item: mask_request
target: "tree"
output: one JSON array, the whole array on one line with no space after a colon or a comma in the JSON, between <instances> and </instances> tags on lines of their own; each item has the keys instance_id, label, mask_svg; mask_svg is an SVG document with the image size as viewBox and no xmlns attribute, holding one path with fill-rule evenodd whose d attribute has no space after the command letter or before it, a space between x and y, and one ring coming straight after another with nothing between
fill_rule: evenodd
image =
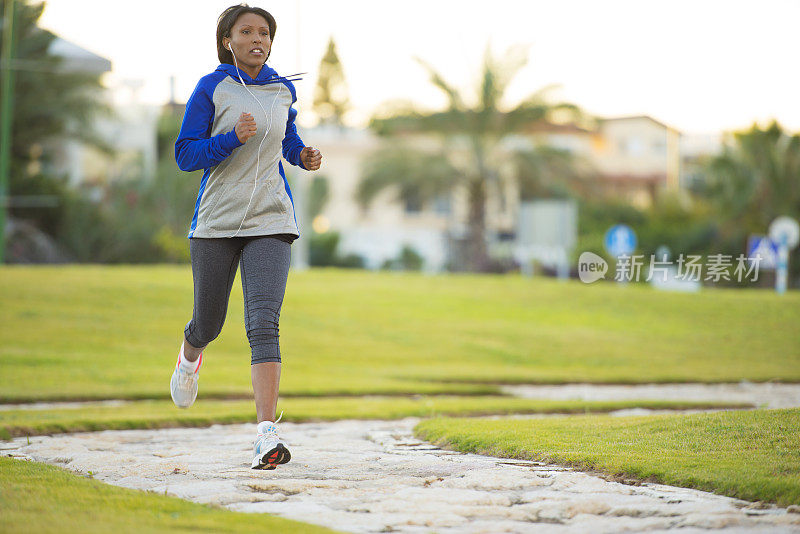
<instances>
[{"instance_id":1,"label":"tree","mask_svg":"<svg viewBox=\"0 0 800 534\"><path fill-rule=\"evenodd\" d=\"M768 127L762 129L755 123L749 130L736 132L729 136L722 152L706 163L703 195L711 202L716 209L720 223L720 234L716 240L717 247L730 253L741 253L749 234L766 234L769 225L777 216L786 215L800 219L800 134L789 134L777 122L773 121ZM800 279L800 248L794 248L789 263L791 278L796 285Z\"/></svg>"},{"instance_id":2,"label":"tree","mask_svg":"<svg viewBox=\"0 0 800 534\"><path fill-rule=\"evenodd\" d=\"M321 213L328 201L330 196L328 177L322 175L318 175L313 178L310 185L308 195L308 204L306 216L312 221Z\"/></svg>"},{"instance_id":3,"label":"tree","mask_svg":"<svg viewBox=\"0 0 800 534\"><path fill-rule=\"evenodd\" d=\"M333 38L330 37L327 50L320 62L318 81L314 92L313 109L319 118L320 124L342 126L344 114L349 110L348 90L342 66L338 56Z\"/></svg>"},{"instance_id":4,"label":"tree","mask_svg":"<svg viewBox=\"0 0 800 534\"><path fill-rule=\"evenodd\" d=\"M707 187L705 194L715 203L727 221L735 221L753 232L763 232L774 218L780 215L800 216L800 134L787 134L777 122L773 121L767 128L761 129L756 123L747 131L734 132L721 153L709 162L706 169Z\"/></svg>"},{"instance_id":5,"label":"tree","mask_svg":"<svg viewBox=\"0 0 800 534\"><path fill-rule=\"evenodd\" d=\"M461 180L461 172L439 153L427 153L407 147L402 144L378 150L364 161L362 173L364 179L360 182L356 192L356 199L362 207L366 207L377 194L388 187L396 187L397 200L413 203L423 199L430 199L449 193Z\"/></svg>"},{"instance_id":6,"label":"tree","mask_svg":"<svg viewBox=\"0 0 800 534\"><path fill-rule=\"evenodd\" d=\"M37 208L11 209L12 215L23 216L51 235L56 235L67 212L68 193L59 177L44 174L30 163L49 157L40 150L44 142L54 138L67 138L81 141L108 153L111 149L108 144L97 136L90 127L93 116L98 113L110 113L110 108L100 100L102 87L97 74L69 71L63 68L63 59L48 50L56 36L36 25L44 9L44 3L32 5L19 0L15 4L15 29L17 44L12 67L15 71L14 81L11 161L9 188L9 195L57 195L61 201L58 207ZM5 12L5 0L0 0L0 17ZM0 40L6 25L0 23Z\"/></svg>"},{"instance_id":7,"label":"tree","mask_svg":"<svg viewBox=\"0 0 800 534\"><path fill-rule=\"evenodd\" d=\"M395 111L388 117L373 117L369 126L378 134L386 137L407 134L433 134L445 140L445 150L433 154L403 149L391 157L385 150L377 154L367 163L358 192L358 199L366 206L382 188L399 186L400 195L407 199L411 194L420 195L423 200L429 200L445 191L465 190L468 198L468 248L466 260L473 269L483 271L490 268L486 239L486 203L490 192L503 197L509 177L524 195L551 194L560 195L572 190L572 185L585 183L585 175L569 152L545 146L536 146L532 149L509 149L502 146L512 134L523 132L538 124L553 122L557 119L579 121L588 119L576 105L568 103L550 103L547 93L554 87L549 86L539 90L508 110L503 101L510 82L527 62L527 53L521 48L510 48L502 59L494 58L487 46L474 103L468 103L455 87L422 60L416 59L429 73L431 82L447 96L448 108L438 112L421 112L411 109ZM458 153L457 147L467 145L466 158L459 161L445 154ZM510 176L500 170L509 163L516 169Z\"/></svg>"}]
</instances>

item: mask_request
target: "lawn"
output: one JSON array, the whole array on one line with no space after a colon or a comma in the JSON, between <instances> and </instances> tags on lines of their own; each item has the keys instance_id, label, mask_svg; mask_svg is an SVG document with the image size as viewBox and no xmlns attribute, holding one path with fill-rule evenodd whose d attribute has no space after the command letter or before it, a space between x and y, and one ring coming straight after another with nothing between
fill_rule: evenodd
<instances>
[{"instance_id":1,"label":"lawn","mask_svg":"<svg viewBox=\"0 0 800 534\"><path fill-rule=\"evenodd\" d=\"M301 533L333 533L338 531L265 514L238 513L215 507L193 503L174 497L112 486L74 474L62 468L38 463L0 457L0 532L14 532L60 533L67 532L94 533L134 533L213 532L226 533L279 532L288 534Z\"/></svg>"},{"instance_id":2,"label":"lawn","mask_svg":"<svg viewBox=\"0 0 800 534\"><path fill-rule=\"evenodd\" d=\"M327 421L345 419L397 419L405 417L430 417L440 415L470 415L544 413L574 413L605 412L634 407L657 409L689 409L731 407L731 404L642 400L597 402L576 400L558 401L525 399L500 396L467 397L445 396L406 398L368 396L370 397L296 398L281 399L278 403L278 414L285 409L281 422ZM179 409L170 401L132 401L118 406L88 406L80 408L65 408L0 410L0 440L18 436L113 429L157 428L234 423L256 423L256 415L253 401L198 400L190 409Z\"/></svg>"},{"instance_id":3,"label":"lawn","mask_svg":"<svg viewBox=\"0 0 800 534\"><path fill-rule=\"evenodd\" d=\"M590 413L637 407L677 409L722 406L706 403L647 401L547 401L499 396L499 383L627 383L660 382L800 381L800 292L778 296L768 291L713 289L694 294L662 293L642 285L587 284L515 276L437 275L316 269L291 273L281 319L282 373L278 411L286 410L282 421L426 417L415 429L421 438L479 453L562 462L613 474L711 490L748 499L769 500L784 504L800 502L799 410L730 412L684 416L615 417L596 415L536 419L490 420L444 417L524 413ZM221 336L205 350L198 401L190 410L178 410L169 399L168 383L184 328L192 313L192 280L190 266L1 266L0 275L0 402L81 399L131 399L137 401L117 406L0 410L0 437L102 429L145 428L255 422L240 281L238 273ZM0 459L0 530L164 531L177 529L231 532L260 528L283 532L314 531L312 527L269 516L237 514L162 496L110 487L50 466Z\"/></svg>"},{"instance_id":4,"label":"lawn","mask_svg":"<svg viewBox=\"0 0 800 534\"><path fill-rule=\"evenodd\" d=\"M637 285L592 284L496 275L436 275L316 269L291 273L281 318L282 396L357 394L497 394L496 383L600 382L605 383L766 380L800 381L800 338L795 327L800 321L800 292L781 295L759 290L708 289L696 294L668 293ZM72 266L2 266L0 272L0 402L51 399L139 398L168 399L168 383L184 327L192 313L192 279L189 265L129 266L76 265ZM240 278L237 274L222 335L206 349L200 393L207 398L246 398L250 396L249 349L245 333Z\"/></svg>"},{"instance_id":5,"label":"lawn","mask_svg":"<svg viewBox=\"0 0 800 534\"><path fill-rule=\"evenodd\" d=\"M601 415L562 417L526 420L479 420L463 418L438 418L422 421L414 429L416 435L439 446L472 453L573 465L582 469L598 470L607 474L705 490L743 499L768 501L783 505L800 504L800 409L722 412L686 415L659 415L628 417Z\"/></svg>"}]
</instances>

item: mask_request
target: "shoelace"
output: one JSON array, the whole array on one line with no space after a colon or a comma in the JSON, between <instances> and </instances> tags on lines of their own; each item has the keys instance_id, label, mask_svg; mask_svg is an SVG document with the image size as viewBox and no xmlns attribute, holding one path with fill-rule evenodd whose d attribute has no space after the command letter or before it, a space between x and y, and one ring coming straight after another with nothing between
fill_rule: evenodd
<instances>
[{"instance_id":1,"label":"shoelace","mask_svg":"<svg viewBox=\"0 0 800 534\"><path fill-rule=\"evenodd\" d=\"M202 364L203 354L201 352L197 360L197 365L195 368L194 372L187 371L181 367L181 355L183 352L183 345L181 348L181 352L178 356L176 364L176 370L178 371L179 379L179 383L184 386L191 385L193 381L192 378L196 377Z\"/></svg>"},{"instance_id":2,"label":"shoelace","mask_svg":"<svg viewBox=\"0 0 800 534\"><path fill-rule=\"evenodd\" d=\"M189 372L182 369L178 366L178 382L181 387L188 388L192 387L196 379L196 373Z\"/></svg>"},{"instance_id":3,"label":"shoelace","mask_svg":"<svg viewBox=\"0 0 800 534\"><path fill-rule=\"evenodd\" d=\"M282 418L283 410L280 415L273 423L266 427L265 432L261 433L258 433L258 439L261 439L266 436L274 437L276 440L278 437L277 432L277 428L276 423Z\"/></svg>"}]
</instances>

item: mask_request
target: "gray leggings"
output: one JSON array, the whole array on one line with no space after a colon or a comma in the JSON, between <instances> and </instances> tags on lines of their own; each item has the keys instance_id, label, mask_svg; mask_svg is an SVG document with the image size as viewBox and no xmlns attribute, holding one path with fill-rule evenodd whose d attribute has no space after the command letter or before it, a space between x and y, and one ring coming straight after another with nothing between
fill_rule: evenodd
<instances>
[{"instance_id":1,"label":"gray leggings","mask_svg":"<svg viewBox=\"0 0 800 534\"><path fill-rule=\"evenodd\" d=\"M190 238L190 252L194 284L194 306L192 319L185 327L184 334L189 343L196 348L203 348L217 338L222 329L226 316L229 297L237 270L237 265L241 260L241 276L244 300L246 333L251 347L251 364L281 361L278 337L279 315L285 292L290 260L290 244L274 236L254 236L250 237L216 238Z\"/></svg>"}]
</instances>

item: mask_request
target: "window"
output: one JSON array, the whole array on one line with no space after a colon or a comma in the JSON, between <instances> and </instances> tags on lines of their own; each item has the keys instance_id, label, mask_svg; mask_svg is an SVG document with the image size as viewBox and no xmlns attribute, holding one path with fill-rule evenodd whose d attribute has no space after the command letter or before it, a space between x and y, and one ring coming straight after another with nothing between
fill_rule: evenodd
<instances>
[{"instance_id":1,"label":"window","mask_svg":"<svg viewBox=\"0 0 800 534\"><path fill-rule=\"evenodd\" d=\"M441 215L449 215L451 211L451 207L450 196L447 194L443 194L437 196L434 200L433 204L433 208L435 213Z\"/></svg>"},{"instance_id":2,"label":"window","mask_svg":"<svg viewBox=\"0 0 800 534\"><path fill-rule=\"evenodd\" d=\"M422 204L418 191L414 190L409 190L404 192L403 196L404 208L405 213L411 214L415 214L421 212Z\"/></svg>"},{"instance_id":3,"label":"window","mask_svg":"<svg viewBox=\"0 0 800 534\"><path fill-rule=\"evenodd\" d=\"M634 156L640 156L644 151L644 144L641 139L636 137L628 138L627 147L627 154Z\"/></svg>"}]
</instances>

